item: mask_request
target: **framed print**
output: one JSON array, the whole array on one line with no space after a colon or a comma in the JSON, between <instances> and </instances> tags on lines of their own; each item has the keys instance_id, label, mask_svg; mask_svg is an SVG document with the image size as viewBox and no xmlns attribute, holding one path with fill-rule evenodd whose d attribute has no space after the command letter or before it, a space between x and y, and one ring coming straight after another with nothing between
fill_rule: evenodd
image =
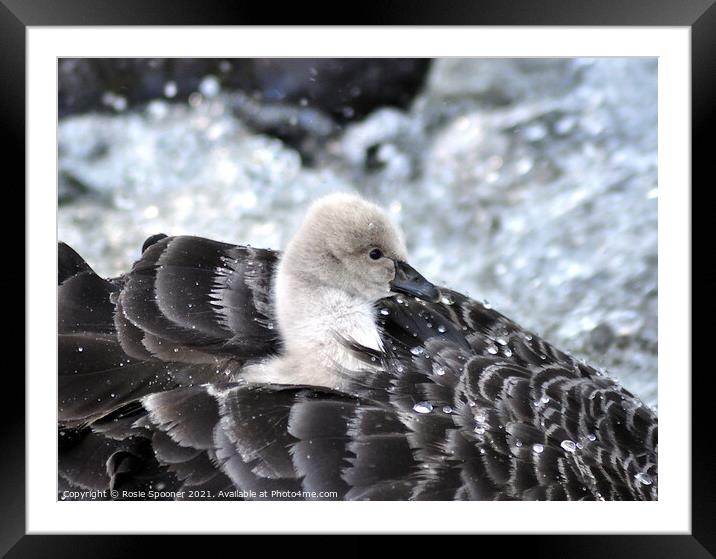
<instances>
[{"instance_id":1,"label":"framed print","mask_svg":"<svg viewBox=\"0 0 716 559\"><path fill-rule=\"evenodd\" d=\"M553 2L409 7L398 2L356 12L354 21L318 22L289 9L273 21L255 6L238 8L201 5L2 2L5 162L26 186L26 378L8 374L2 549L8 557L130 555L162 535L327 534L492 535L491 541L542 555L564 548L566 556L710 557L715 550L709 368L695 368L692 351L708 347L707 329L691 327L692 300L714 303L692 286L692 263L706 267L711 249L692 250L708 233L692 233L692 181L705 180L707 133L712 122L715 9L710 1L616 6ZM178 545L199 551L200 540L183 538Z\"/></svg>"}]
</instances>

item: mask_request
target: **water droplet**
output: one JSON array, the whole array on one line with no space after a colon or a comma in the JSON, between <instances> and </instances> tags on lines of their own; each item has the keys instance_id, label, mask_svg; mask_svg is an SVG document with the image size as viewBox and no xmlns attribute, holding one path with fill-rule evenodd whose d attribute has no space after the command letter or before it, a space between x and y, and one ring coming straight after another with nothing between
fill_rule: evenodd
<instances>
[{"instance_id":1,"label":"water droplet","mask_svg":"<svg viewBox=\"0 0 716 559\"><path fill-rule=\"evenodd\" d=\"M454 299L451 294L446 294L441 297L441 302L446 305L450 305L454 304Z\"/></svg>"},{"instance_id":2,"label":"water droplet","mask_svg":"<svg viewBox=\"0 0 716 559\"><path fill-rule=\"evenodd\" d=\"M436 362L433 362L432 369L434 374L441 376L445 375L446 371L443 367Z\"/></svg>"},{"instance_id":3,"label":"water droplet","mask_svg":"<svg viewBox=\"0 0 716 559\"><path fill-rule=\"evenodd\" d=\"M474 432L479 435L483 435L485 432L486 431L484 427L480 425L479 425L474 428Z\"/></svg>"},{"instance_id":4,"label":"water droplet","mask_svg":"<svg viewBox=\"0 0 716 559\"><path fill-rule=\"evenodd\" d=\"M424 348L421 346L416 346L410 350L411 354L415 355L416 356L422 355L424 352Z\"/></svg>"},{"instance_id":5,"label":"water droplet","mask_svg":"<svg viewBox=\"0 0 716 559\"><path fill-rule=\"evenodd\" d=\"M544 446L541 444L534 444L532 447L533 452L539 454L541 454L544 450Z\"/></svg>"},{"instance_id":6,"label":"water droplet","mask_svg":"<svg viewBox=\"0 0 716 559\"><path fill-rule=\"evenodd\" d=\"M509 347L505 347L504 349L503 347L503 352L506 357L510 357L512 356L512 352L510 348Z\"/></svg>"},{"instance_id":7,"label":"water droplet","mask_svg":"<svg viewBox=\"0 0 716 559\"><path fill-rule=\"evenodd\" d=\"M507 341L503 338L502 337L498 337L495 341L498 342L496 343L503 346L507 345Z\"/></svg>"},{"instance_id":8,"label":"water droplet","mask_svg":"<svg viewBox=\"0 0 716 559\"><path fill-rule=\"evenodd\" d=\"M577 450L577 446L573 441L569 440L565 440L560 443L560 445L564 450L568 452L573 453Z\"/></svg>"},{"instance_id":9,"label":"water droplet","mask_svg":"<svg viewBox=\"0 0 716 559\"><path fill-rule=\"evenodd\" d=\"M385 308L381 308L379 312L380 312L381 315L388 316L390 313L389 309Z\"/></svg>"},{"instance_id":10,"label":"water droplet","mask_svg":"<svg viewBox=\"0 0 716 559\"><path fill-rule=\"evenodd\" d=\"M428 402L419 402L414 405L413 408L414 411L421 414L425 414L430 413L433 409L433 405Z\"/></svg>"},{"instance_id":11,"label":"water droplet","mask_svg":"<svg viewBox=\"0 0 716 559\"><path fill-rule=\"evenodd\" d=\"M177 94L178 90L177 85L174 81L168 81L164 86L164 95L169 98L173 98Z\"/></svg>"},{"instance_id":12,"label":"water droplet","mask_svg":"<svg viewBox=\"0 0 716 559\"><path fill-rule=\"evenodd\" d=\"M103 104L110 107L119 112L124 111L127 107L127 100L123 97L112 92L107 92L103 94L101 99Z\"/></svg>"},{"instance_id":13,"label":"water droplet","mask_svg":"<svg viewBox=\"0 0 716 559\"><path fill-rule=\"evenodd\" d=\"M445 333L446 331L446 327L442 325L440 325L437 327L437 331L440 333Z\"/></svg>"},{"instance_id":14,"label":"water droplet","mask_svg":"<svg viewBox=\"0 0 716 559\"><path fill-rule=\"evenodd\" d=\"M207 76L201 81L199 86L199 90L204 96L209 97L214 97L219 93L220 89L220 83L218 79L214 76Z\"/></svg>"},{"instance_id":15,"label":"water droplet","mask_svg":"<svg viewBox=\"0 0 716 559\"><path fill-rule=\"evenodd\" d=\"M450 406L444 406L442 409L443 412L447 414L451 414L453 411L452 407Z\"/></svg>"},{"instance_id":16,"label":"water droplet","mask_svg":"<svg viewBox=\"0 0 716 559\"><path fill-rule=\"evenodd\" d=\"M587 437L589 441L594 441L596 440L596 436L595 435L590 433L590 434L587 435Z\"/></svg>"},{"instance_id":17,"label":"water droplet","mask_svg":"<svg viewBox=\"0 0 716 559\"><path fill-rule=\"evenodd\" d=\"M179 349L175 347L173 350L176 354L179 350Z\"/></svg>"},{"instance_id":18,"label":"water droplet","mask_svg":"<svg viewBox=\"0 0 716 559\"><path fill-rule=\"evenodd\" d=\"M516 440L518 441L515 441L515 446L519 448L523 446L523 444L520 440Z\"/></svg>"},{"instance_id":19,"label":"water droplet","mask_svg":"<svg viewBox=\"0 0 716 559\"><path fill-rule=\"evenodd\" d=\"M267 325L267 329L272 330L274 329L274 324L271 322L270 321Z\"/></svg>"},{"instance_id":20,"label":"water droplet","mask_svg":"<svg viewBox=\"0 0 716 559\"><path fill-rule=\"evenodd\" d=\"M498 353L498 349L497 346L493 345L491 345L487 347L487 352L494 355Z\"/></svg>"},{"instance_id":21,"label":"water droplet","mask_svg":"<svg viewBox=\"0 0 716 559\"><path fill-rule=\"evenodd\" d=\"M642 472L640 472L635 475L635 479L640 483L647 486L652 485L653 481L651 477L647 474Z\"/></svg>"}]
</instances>

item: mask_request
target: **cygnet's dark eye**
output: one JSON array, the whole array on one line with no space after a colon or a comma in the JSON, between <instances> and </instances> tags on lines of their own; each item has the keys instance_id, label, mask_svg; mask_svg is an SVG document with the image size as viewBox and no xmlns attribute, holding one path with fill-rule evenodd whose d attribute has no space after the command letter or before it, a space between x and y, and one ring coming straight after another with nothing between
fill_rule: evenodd
<instances>
[{"instance_id":1,"label":"cygnet's dark eye","mask_svg":"<svg viewBox=\"0 0 716 559\"><path fill-rule=\"evenodd\" d=\"M377 248L373 248L369 253L370 258L374 260L376 260L380 259L383 255L382 251Z\"/></svg>"}]
</instances>

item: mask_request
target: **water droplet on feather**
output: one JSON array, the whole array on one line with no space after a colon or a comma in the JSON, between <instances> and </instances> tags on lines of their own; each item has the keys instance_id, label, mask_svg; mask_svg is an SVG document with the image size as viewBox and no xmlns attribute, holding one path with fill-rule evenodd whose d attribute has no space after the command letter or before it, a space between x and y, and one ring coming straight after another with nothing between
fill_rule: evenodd
<instances>
[{"instance_id":1,"label":"water droplet on feather","mask_svg":"<svg viewBox=\"0 0 716 559\"><path fill-rule=\"evenodd\" d=\"M564 450L568 452L573 453L577 450L577 446L573 441L569 440L565 440L560 443L560 445Z\"/></svg>"},{"instance_id":2,"label":"water droplet on feather","mask_svg":"<svg viewBox=\"0 0 716 559\"><path fill-rule=\"evenodd\" d=\"M647 474L642 472L640 472L635 475L635 479L640 483L647 486L652 485L653 481L651 477Z\"/></svg>"},{"instance_id":3,"label":"water droplet on feather","mask_svg":"<svg viewBox=\"0 0 716 559\"><path fill-rule=\"evenodd\" d=\"M414 411L421 414L425 414L430 413L433 409L433 405L428 402L419 402L414 405L413 408Z\"/></svg>"}]
</instances>

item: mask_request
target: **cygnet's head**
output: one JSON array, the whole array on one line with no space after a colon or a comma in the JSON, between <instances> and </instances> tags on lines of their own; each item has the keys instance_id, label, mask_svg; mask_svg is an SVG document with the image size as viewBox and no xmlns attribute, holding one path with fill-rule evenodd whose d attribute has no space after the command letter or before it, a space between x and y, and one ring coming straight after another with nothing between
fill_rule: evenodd
<instances>
[{"instance_id":1,"label":"cygnet's head","mask_svg":"<svg viewBox=\"0 0 716 559\"><path fill-rule=\"evenodd\" d=\"M393 293L404 293L428 300L435 300L438 296L438 290L406 263L407 255L402 233L390 221L382 209L354 195L346 194L333 194L319 200L311 206L303 223L287 247L283 259L281 272L300 282L310 286L323 286L340 289L361 300L376 301Z\"/></svg>"}]
</instances>

